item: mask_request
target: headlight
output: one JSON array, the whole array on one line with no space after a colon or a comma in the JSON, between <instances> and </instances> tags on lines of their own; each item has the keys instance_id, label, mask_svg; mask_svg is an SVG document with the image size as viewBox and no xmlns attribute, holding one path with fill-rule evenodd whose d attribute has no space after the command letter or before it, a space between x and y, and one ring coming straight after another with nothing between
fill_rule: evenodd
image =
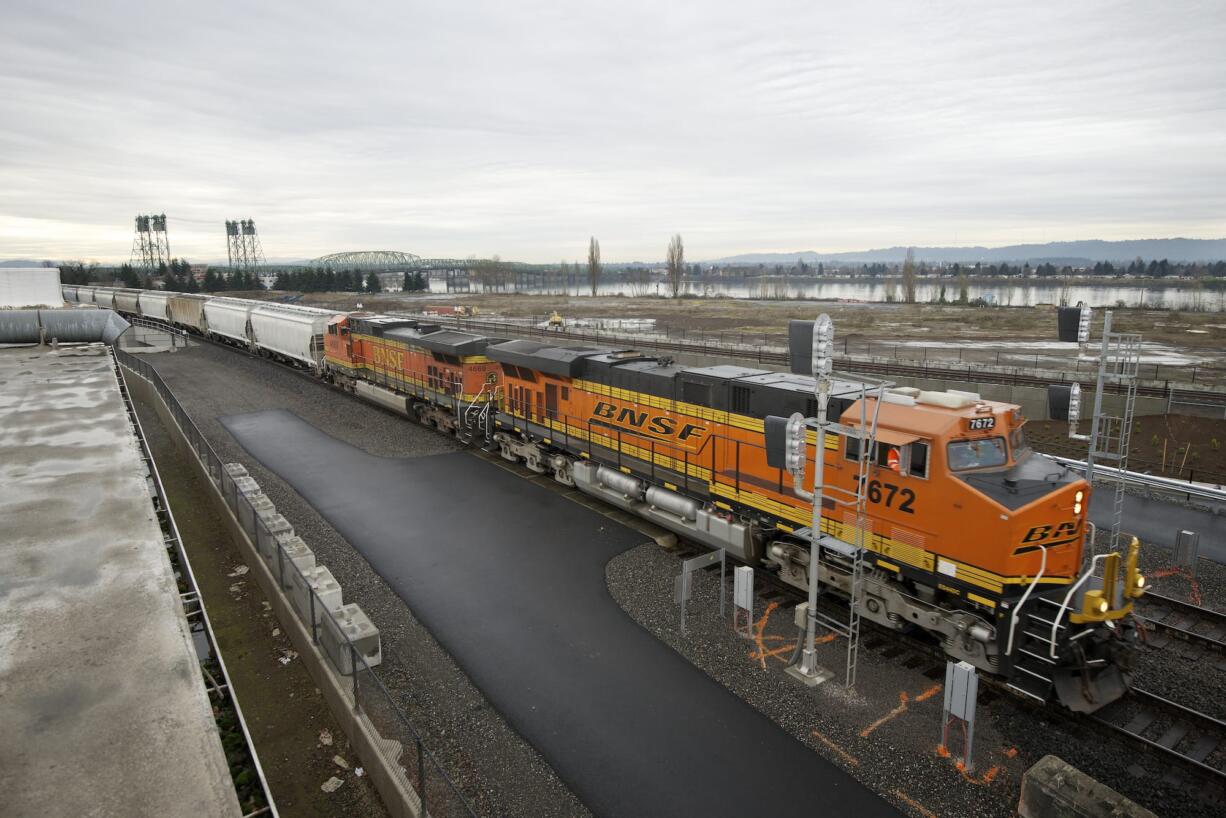
<instances>
[{"instance_id":1,"label":"headlight","mask_svg":"<svg viewBox=\"0 0 1226 818\"><path fill-rule=\"evenodd\" d=\"M1078 501L1074 503L1073 510L1075 515L1079 515L1082 510L1082 502Z\"/></svg>"},{"instance_id":2,"label":"headlight","mask_svg":"<svg viewBox=\"0 0 1226 818\"><path fill-rule=\"evenodd\" d=\"M1146 579L1142 574L1137 574L1134 581L1135 588L1138 590L1143 590L1146 586Z\"/></svg>"},{"instance_id":3,"label":"headlight","mask_svg":"<svg viewBox=\"0 0 1226 818\"><path fill-rule=\"evenodd\" d=\"M1084 498L1084 492L1080 490L1075 493L1075 502L1080 504Z\"/></svg>"},{"instance_id":4,"label":"headlight","mask_svg":"<svg viewBox=\"0 0 1226 818\"><path fill-rule=\"evenodd\" d=\"M1103 599L1098 601L1097 606L1096 606L1099 613L1104 614L1109 610L1109 604L1107 600Z\"/></svg>"}]
</instances>

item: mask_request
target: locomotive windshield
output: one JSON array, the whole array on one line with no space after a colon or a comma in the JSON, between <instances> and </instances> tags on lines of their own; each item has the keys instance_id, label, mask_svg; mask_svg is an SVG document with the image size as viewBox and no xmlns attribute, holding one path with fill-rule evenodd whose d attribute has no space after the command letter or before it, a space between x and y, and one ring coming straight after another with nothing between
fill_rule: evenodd
<instances>
[{"instance_id":1,"label":"locomotive windshield","mask_svg":"<svg viewBox=\"0 0 1226 818\"><path fill-rule=\"evenodd\" d=\"M1004 465L1008 461L1005 440L999 436L986 439L953 441L948 444L947 449L949 468L953 471L958 471Z\"/></svg>"}]
</instances>

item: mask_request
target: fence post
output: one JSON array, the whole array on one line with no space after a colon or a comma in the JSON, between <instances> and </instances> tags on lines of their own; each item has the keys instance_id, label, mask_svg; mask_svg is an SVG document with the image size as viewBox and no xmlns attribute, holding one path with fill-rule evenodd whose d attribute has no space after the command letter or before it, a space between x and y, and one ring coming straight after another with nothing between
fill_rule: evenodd
<instances>
[{"instance_id":1,"label":"fence post","mask_svg":"<svg viewBox=\"0 0 1226 818\"><path fill-rule=\"evenodd\" d=\"M312 643L318 646L318 623L315 608L315 591L308 586L310 617L312 636ZM284 588L284 583L281 584Z\"/></svg>"},{"instance_id":2,"label":"fence post","mask_svg":"<svg viewBox=\"0 0 1226 818\"><path fill-rule=\"evenodd\" d=\"M357 657L356 650L351 641L345 640L350 652L352 683L352 689L354 700L354 710L357 711L360 709L359 701L358 682Z\"/></svg>"}]
</instances>

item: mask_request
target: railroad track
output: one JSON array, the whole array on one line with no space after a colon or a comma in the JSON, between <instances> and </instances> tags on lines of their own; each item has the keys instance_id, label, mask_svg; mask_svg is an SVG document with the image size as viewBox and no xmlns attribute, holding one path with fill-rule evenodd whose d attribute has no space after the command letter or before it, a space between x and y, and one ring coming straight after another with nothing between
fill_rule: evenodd
<instances>
[{"instance_id":1,"label":"railroad track","mask_svg":"<svg viewBox=\"0 0 1226 818\"><path fill-rule=\"evenodd\" d=\"M1147 643L1158 648L1168 647L1173 639L1200 646L1226 656L1226 614L1148 591L1138 602L1135 614L1147 633Z\"/></svg>"},{"instance_id":2,"label":"railroad track","mask_svg":"<svg viewBox=\"0 0 1226 818\"><path fill-rule=\"evenodd\" d=\"M1226 723L1160 696L1134 687L1126 697L1085 718L1108 732L1122 736L1143 749L1176 762L1183 768L1195 774L1201 779L1220 786L1226 786ZM1164 777L1164 782L1178 785L1182 783L1172 769Z\"/></svg>"}]
</instances>

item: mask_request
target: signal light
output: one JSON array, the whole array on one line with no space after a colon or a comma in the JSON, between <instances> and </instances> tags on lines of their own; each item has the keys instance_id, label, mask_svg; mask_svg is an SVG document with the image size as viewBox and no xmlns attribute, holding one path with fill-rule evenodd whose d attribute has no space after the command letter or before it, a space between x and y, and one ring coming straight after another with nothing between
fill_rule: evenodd
<instances>
[{"instance_id":1,"label":"signal light","mask_svg":"<svg viewBox=\"0 0 1226 818\"><path fill-rule=\"evenodd\" d=\"M1083 303L1080 306L1081 311L1079 316L1078 335L1078 343L1083 346L1089 342L1090 328L1092 317L1092 311L1090 307Z\"/></svg>"},{"instance_id":2,"label":"signal light","mask_svg":"<svg viewBox=\"0 0 1226 818\"><path fill-rule=\"evenodd\" d=\"M785 459L787 470L799 481L803 479L803 475L805 463L805 426L803 416L799 413L794 413L789 417L786 429Z\"/></svg>"}]
</instances>

